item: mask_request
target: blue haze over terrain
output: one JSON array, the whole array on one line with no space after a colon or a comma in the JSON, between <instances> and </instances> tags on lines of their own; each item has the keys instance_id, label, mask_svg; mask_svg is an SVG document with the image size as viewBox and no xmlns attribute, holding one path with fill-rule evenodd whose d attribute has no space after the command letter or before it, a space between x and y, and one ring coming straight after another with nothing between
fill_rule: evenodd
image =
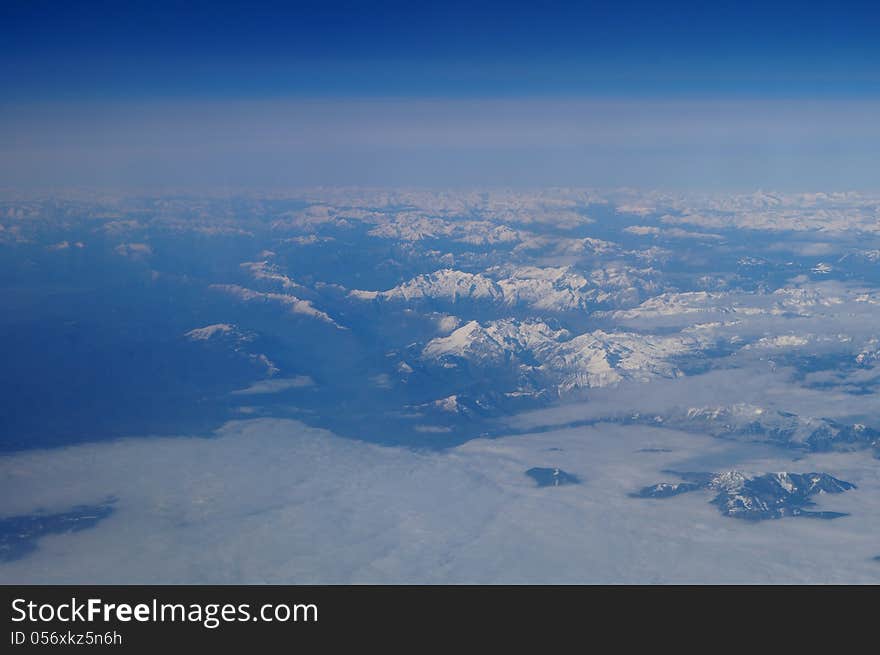
<instances>
[{"instance_id":1,"label":"blue haze over terrain","mask_svg":"<svg viewBox=\"0 0 880 655\"><path fill-rule=\"evenodd\" d=\"M880 187L880 11L869 3L617 3L113 2L56 3L33 0L0 8L0 582L878 582L880 576Z\"/></svg>"}]
</instances>

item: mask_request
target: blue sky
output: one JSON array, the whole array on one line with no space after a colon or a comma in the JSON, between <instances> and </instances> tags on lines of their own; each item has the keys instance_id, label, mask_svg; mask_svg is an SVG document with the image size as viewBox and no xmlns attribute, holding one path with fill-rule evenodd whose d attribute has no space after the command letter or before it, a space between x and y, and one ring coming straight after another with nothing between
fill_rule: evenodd
<instances>
[{"instance_id":1,"label":"blue sky","mask_svg":"<svg viewBox=\"0 0 880 655\"><path fill-rule=\"evenodd\" d=\"M867 3L696 3L610 2L477 3L331 2L265 3L57 2L13 0L0 7L0 139L4 160L0 170L11 185L270 184L552 184L730 187L866 187L873 181L865 167L876 166L875 104L880 97L880 10ZM392 103L399 130L382 116L382 103ZM486 139L480 125L511 127ZM262 139L250 142L235 135L262 131ZM697 127L689 133L681 119L689 116Z\"/></svg>"},{"instance_id":2,"label":"blue sky","mask_svg":"<svg viewBox=\"0 0 880 655\"><path fill-rule=\"evenodd\" d=\"M880 95L880 9L870 3L804 2L617 2L585 3L552 1L539 3L463 2L190 2L47 2L43 0L10 0L1 9L4 96L55 98L172 95L229 97L390 95L411 96L612 94L617 95L713 94L780 95Z\"/></svg>"}]
</instances>

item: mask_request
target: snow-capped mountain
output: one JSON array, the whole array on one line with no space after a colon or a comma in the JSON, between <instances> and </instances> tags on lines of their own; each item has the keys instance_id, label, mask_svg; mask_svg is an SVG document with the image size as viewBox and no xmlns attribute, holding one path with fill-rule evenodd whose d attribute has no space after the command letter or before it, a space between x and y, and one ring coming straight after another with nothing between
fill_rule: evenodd
<instances>
[{"instance_id":1,"label":"snow-capped mountain","mask_svg":"<svg viewBox=\"0 0 880 655\"><path fill-rule=\"evenodd\" d=\"M386 291L373 291L353 290L350 295L354 298L364 300L379 298L385 300L408 301L416 299L440 299L452 302L465 299L474 300L499 300L503 298L503 292L494 281L481 274L474 274L452 269L443 269L433 273L419 276Z\"/></svg>"},{"instance_id":2,"label":"snow-capped mountain","mask_svg":"<svg viewBox=\"0 0 880 655\"><path fill-rule=\"evenodd\" d=\"M649 299L631 309L615 311L609 315L616 320L627 320L696 314L704 314L712 312L723 313L730 313L731 309L720 304L726 294L715 292L697 291L695 292L671 293L664 293Z\"/></svg>"},{"instance_id":3,"label":"snow-capped mountain","mask_svg":"<svg viewBox=\"0 0 880 655\"><path fill-rule=\"evenodd\" d=\"M251 352L248 347L257 340L257 335L251 332L243 330L234 324L220 323L193 329L185 333L184 337L190 341L203 344L210 347L218 347L245 357L261 367L266 375L271 377L277 374L280 370L272 360L263 353Z\"/></svg>"},{"instance_id":4,"label":"snow-capped mountain","mask_svg":"<svg viewBox=\"0 0 880 655\"><path fill-rule=\"evenodd\" d=\"M624 321L686 317L693 315L732 315L740 319L758 316L790 317L823 315L849 302L869 302L872 296L862 294L856 289L841 287L832 283L822 283L778 288L771 293L716 292L698 291L661 293L644 301L636 307L615 311L607 315L615 320Z\"/></svg>"},{"instance_id":5,"label":"snow-capped mountain","mask_svg":"<svg viewBox=\"0 0 880 655\"><path fill-rule=\"evenodd\" d=\"M665 498L702 489L713 491L717 494L711 501L725 516L750 520L778 519L787 516L801 516L830 519L846 515L838 512L806 510L815 504L811 497L822 494L838 494L855 488L854 484L836 478L826 473L792 473L782 472L751 475L736 470L719 473L675 473L686 482L678 483L660 483L643 488L632 495L642 498Z\"/></svg>"},{"instance_id":6,"label":"snow-capped mountain","mask_svg":"<svg viewBox=\"0 0 880 655\"><path fill-rule=\"evenodd\" d=\"M457 418L470 419L476 419L482 417L494 417L506 411L521 410L530 406L541 406L546 399L544 391L519 388L513 391L503 392L491 391L475 393L471 392L458 393L447 396L425 403L415 405L411 408L421 413L434 415L448 420Z\"/></svg>"},{"instance_id":7,"label":"snow-capped mountain","mask_svg":"<svg viewBox=\"0 0 880 655\"><path fill-rule=\"evenodd\" d=\"M233 284L214 284L210 288L225 292L245 302L277 303L288 308L290 313L307 316L329 324L339 329L345 329L324 311L317 309L311 301L302 299L294 295L290 294L258 291Z\"/></svg>"},{"instance_id":8,"label":"snow-capped mountain","mask_svg":"<svg viewBox=\"0 0 880 655\"><path fill-rule=\"evenodd\" d=\"M570 267L497 266L480 273L471 273L449 268L418 276L386 291L352 290L349 296L355 299L405 302L430 299L453 303L463 300L489 302L509 306L522 306L537 310L559 312L591 310L600 305L635 305L646 293L657 289L656 272L651 269L641 269L619 265L612 265L584 273L576 271Z\"/></svg>"},{"instance_id":9,"label":"snow-capped mountain","mask_svg":"<svg viewBox=\"0 0 880 655\"><path fill-rule=\"evenodd\" d=\"M691 408L659 414L635 414L627 418L626 422L639 423L708 434L717 438L771 443L785 447L816 452L823 451L872 447L880 443L880 431L859 423L846 424L832 419L808 417L747 403Z\"/></svg>"},{"instance_id":10,"label":"snow-capped mountain","mask_svg":"<svg viewBox=\"0 0 880 655\"><path fill-rule=\"evenodd\" d=\"M470 416L490 411L493 408L491 403L486 399L469 397L462 394L454 394L419 406L419 408L439 410L446 413L466 416Z\"/></svg>"},{"instance_id":11,"label":"snow-capped mountain","mask_svg":"<svg viewBox=\"0 0 880 655\"><path fill-rule=\"evenodd\" d=\"M214 339L227 338L239 343L253 340L253 335L242 331L237 326L227 323L219 323L193 329L185 333L185 337L192 341L208 341Z\"/></svg>"},{"instance_id":12,"label":"snow-capped mountain","mask_svg":"<svg viewBox=\"0 0 880 655\"><path fill-rule=\"evenodd\" d=\"M492 321L482 325L476 321L471 321L453 331L450 335L433 339L422 349L422 358L429 360L435 360L443 363L455 358L463 359L480 366L491 366L505 363L530 361L554 348L562 341L570 337L569 331L562 328L557 329L540 320L527 320L505 319L497 321Z\"/></svg>"},{"instance_id":13,"label":"snow-capped mountain","mask_svg":"<svg viewBox=\"0 0 880 655\"><path fill-rule=\"evenodd\" d=\"M596 330L572 338L568 330L554 328L541 320L504 319L483 324L471 321L445 337L433 339L422 349L422 358L446 367L455 367L460 360L481 368L511 366L526 374L543 379L561 394L579 388L608 386L627 379L644 380L659 377L677 377L682 373L671 360L677 357L694 354L709 346L709 342L698 335L686 334L663 336Z\"/></svg>"},{"instance_id":14,"label":"snow-capped mountain","mask_svg":"<svg viewBox=\"0 0 880 655\"><path fill-rule=\"evenodd\" d=\"M597 330L579 336L559 346L552 356L543 360L542 369L550 372L559 379L559 390L563 392L578 388L607 386L629 379L643 381L659 377L671 378L680 376L682 372L671 360L685 355L697 353L711 344L697 337L683 334L669 336L646 335L624 332L608 332Z\"/></svg>"}]
</instances>

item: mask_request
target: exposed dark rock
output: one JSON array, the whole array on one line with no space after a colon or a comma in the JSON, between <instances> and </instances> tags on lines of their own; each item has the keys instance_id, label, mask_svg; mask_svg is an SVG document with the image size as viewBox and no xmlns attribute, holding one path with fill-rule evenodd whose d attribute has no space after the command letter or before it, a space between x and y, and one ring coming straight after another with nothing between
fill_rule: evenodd
<instances>
[{"instance_id":1,"label":"exposed dark rock","mask_svg":"<svg viewBox=\"0 0 880 655\"><path fill-rule=\"evenodd\" d=\"M566 472L558 468L542 468L536 467L525 471L527 475L534 479L539 487L554 486L559 486L571 484L578 484L582 481L576 476Z\"/></svg>"}]
</instances>

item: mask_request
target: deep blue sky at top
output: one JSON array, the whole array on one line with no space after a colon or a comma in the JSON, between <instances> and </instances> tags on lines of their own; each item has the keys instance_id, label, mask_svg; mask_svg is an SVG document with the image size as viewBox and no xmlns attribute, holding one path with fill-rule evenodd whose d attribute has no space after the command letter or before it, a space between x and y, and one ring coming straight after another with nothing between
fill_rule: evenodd
<instances>
[{"instance_id":1,"label":"deep blue sky at top","mask_svg":"<svg viewBox=\"0 0 880 655\"><path fill-rule=\"evenodd\" d=\"M0 99L180 96L224 97L333 96L459 97L464 96L694 95L723 94L763 96L880 95L880 10L877 3L815 1L791 2L648 2L628 0L597 2L396 1L206 2L119 1L51 2L44 0L6 0L0 7Z\"/></svg>"}]
</instances>

